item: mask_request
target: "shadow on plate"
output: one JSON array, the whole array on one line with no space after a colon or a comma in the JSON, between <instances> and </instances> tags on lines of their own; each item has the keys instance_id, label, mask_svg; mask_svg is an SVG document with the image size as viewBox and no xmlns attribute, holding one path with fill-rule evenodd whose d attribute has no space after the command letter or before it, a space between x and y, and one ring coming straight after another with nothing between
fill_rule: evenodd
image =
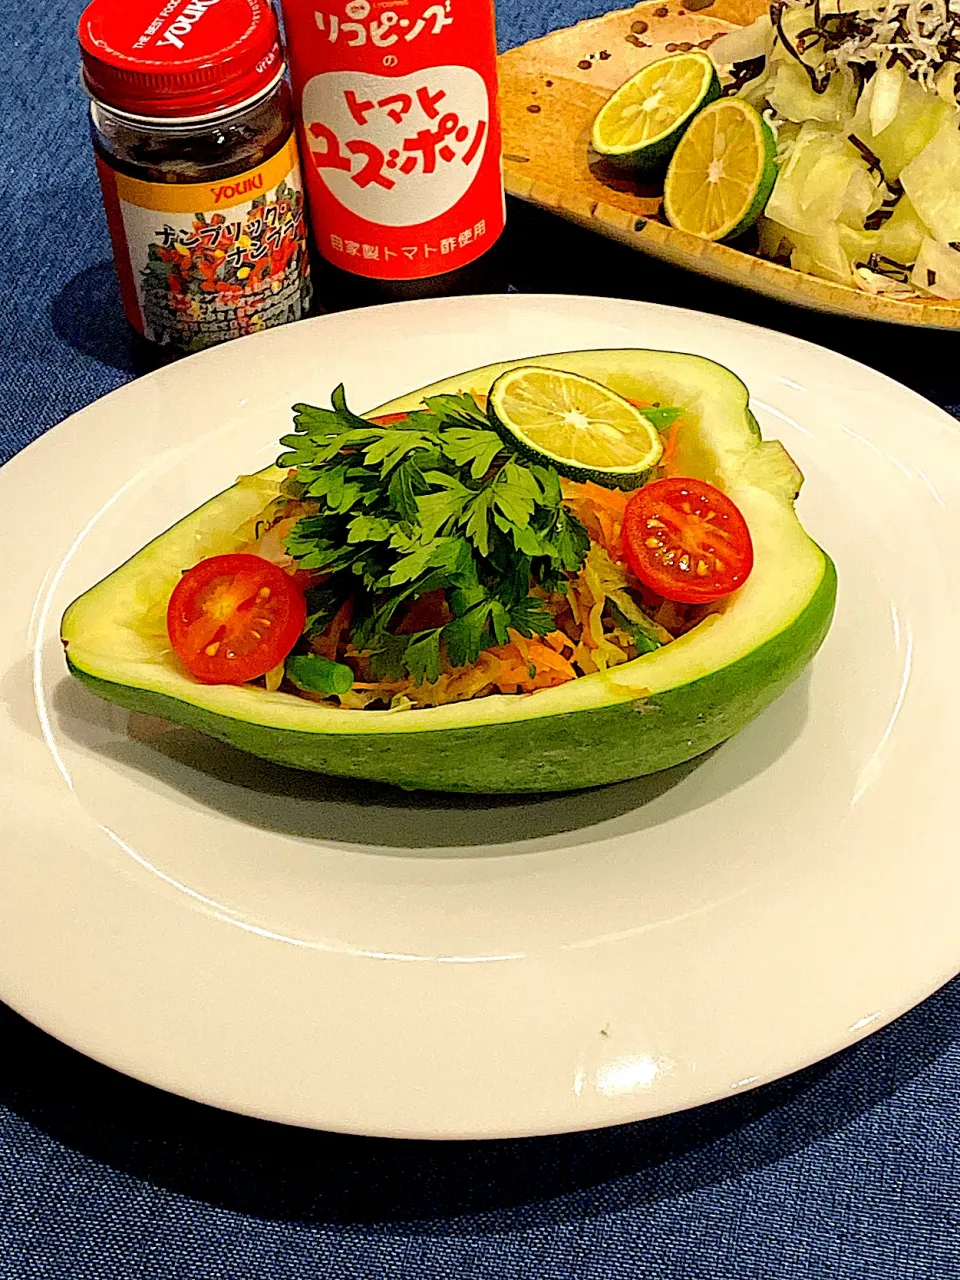
<instances>
[{"instance_id":1,"label":"shadow on plate","mask_svg":"<svg viewBox=\"0 0 960 1280\"><path fill-rule=\"evenodd\" d=\"M50 701L58 734L89 752L244 825L298 837L376 847L377 852L468 849L472 857L485 848L514 851L519 843L581 832L583 843L596 839L595 826L624 819L632 832L646 829L708 804L745 785L771 767L797 738L807 718L809 682L805 674L762 716L738 735L732 744L651 776L586 791L533 795L469 795L424 791L410 792L374 783L302 772L268 763L196 732L145 716L128 715L96 698L75 681L65 678L54 690ZM76 784L83 802L83 783Z\"/></svg>"},{"instance_id":2,"label":"shadow on plate","mask_svg":"<svg viewBox=\"0 0 960 1280\"><path fill-rule=\"evenodd\" d=\"M233 1115L184 1100L126 1078L66 1048L0 1005L0 1102L54 1140L120 1172L217 1207L263 1219L313 1224L365 1224L389 1231L409 1223L420 1236L469 1230L481 1235L577 1220L677 1197L758 1171L841 1131L893 1097L960 1040L960 978L907 1015L849 1050L784 1080L690 1112L618 1128L555 1137L478 1143L416 1142L352 1137L295 1129Z\"/></svg>"}]
</instances>

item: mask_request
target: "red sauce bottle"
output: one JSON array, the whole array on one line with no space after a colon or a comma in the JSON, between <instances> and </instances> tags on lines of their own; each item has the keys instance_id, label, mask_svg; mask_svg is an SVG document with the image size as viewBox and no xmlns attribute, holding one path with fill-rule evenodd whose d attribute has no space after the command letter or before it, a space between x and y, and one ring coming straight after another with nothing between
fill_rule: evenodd
<instances>
[{"instance_id":1,"label":"red sauce bottle","mask_svg":"<svg viewBox=\"0 0 960 1280\"><path fill-rule=\"evenodd\" d=\"M505 216L497 96L496 40L492 0L282 0L315 246L327 265L321 288L324 303L338 305L345 291L356 301L468 291L484 282L481 261L502 234Z\"/></svg>"}]
</instances>

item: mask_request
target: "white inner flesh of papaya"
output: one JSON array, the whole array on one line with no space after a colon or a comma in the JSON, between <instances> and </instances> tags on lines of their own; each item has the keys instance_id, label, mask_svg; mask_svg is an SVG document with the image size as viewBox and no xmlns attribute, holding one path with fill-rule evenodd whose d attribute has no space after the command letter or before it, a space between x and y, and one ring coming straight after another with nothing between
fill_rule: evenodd
<instances>
[{"instance_id":1,"label":"white inner flesh of papaya","mask_svg":"<svg viewBox=\"0 0 960 1280\"><path fill-rule=\"evenodd\" d=\"M166 695L222 715L265 726L317 733L397 733L469 726L589 710L646 697L685 685L740 659L790 626L810 601L823 577L825 558L803 530L792 508L796 471L777 442L762 442L750 428L746 389L730 372L697 357L648 352L587 352L525 361L569 369L604 382L632 398L682 405L687 423L677 461L681 471L719 485L740 508L750 528L755 554L754 570L744 587L726 601L725 608L676 641L621 666L529 695L494 695L435 708L392 711L347 710L249 686L201 685L188 676L169 648L164 625L166 603L181 572L206 556L234 551L248 536L243 523L254 520L280 484L282 473L273 468L245 479L176 525L71 606L64 620L63 634L73 666L97 678ZM395 412L413 407L423 395L468 388L482 393L512 362L448 380L399 399L375 412Z\"/></svg>"}]
</instances>

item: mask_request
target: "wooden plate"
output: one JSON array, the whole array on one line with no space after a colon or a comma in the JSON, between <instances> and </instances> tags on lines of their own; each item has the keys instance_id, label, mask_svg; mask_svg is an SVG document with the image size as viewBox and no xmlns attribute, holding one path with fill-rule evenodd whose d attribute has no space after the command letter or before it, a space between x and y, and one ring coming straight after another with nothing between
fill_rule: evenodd
<instances>
[{"instance_id":1,"label":"wooden plate","mask_svg":"<svg viewBox=\"0 0 960 1280\"><path fill-rule=\"evenodd\" d=\"M610 174L588 148L591 120L610 94L643 65L678 49L703 47L723 33L753 20L767 6L760 0L674 0L651 0L558 31L500 55L500 72L505 184L509 193L673 264L789 302L822 311L898 323L950 329L960 328L960 303L918 297L902 300L872 295L852 287L823 280L674 229L660 220L660 187L641 188L627 179Z\"/></svg>"}]
</instances>

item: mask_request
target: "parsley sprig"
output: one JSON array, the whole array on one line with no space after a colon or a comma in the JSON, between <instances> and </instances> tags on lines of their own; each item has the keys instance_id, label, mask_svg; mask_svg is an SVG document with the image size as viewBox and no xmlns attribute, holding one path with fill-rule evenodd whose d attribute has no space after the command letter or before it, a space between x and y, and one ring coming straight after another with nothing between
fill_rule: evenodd
<instances>
[{"instance_id":1,"label":"parsley sprig","mask_svg":"<svg viewBox=\"0 0 960 1280\"><path fill-rule=\"evenodd\" d=\"M508 642L508 626L527 638L551 632L556 623L535 588L550 592L582 567L589 545L588 533L563 504L558 473L551 467L528 462L507 448L472 395L433 395L403 421L378 426L350 412L342 385L332 395L332 409L295 405L295 433L281 440L288 450L277 464L297 471L283 486L287 496L319 503L318 514L301 517L288 535L287 548L303 568L323 572L326 580L308 593L307 636L323 633L346 599L353 598L351 637L357 651L368 655L376 679L437 680L443 669L444 654L452 667L474 663L483 649ZM396 630L409 603L434 591L443 591L452 618L445 625L401 635Z\"/></svg>"}]
</instances>

